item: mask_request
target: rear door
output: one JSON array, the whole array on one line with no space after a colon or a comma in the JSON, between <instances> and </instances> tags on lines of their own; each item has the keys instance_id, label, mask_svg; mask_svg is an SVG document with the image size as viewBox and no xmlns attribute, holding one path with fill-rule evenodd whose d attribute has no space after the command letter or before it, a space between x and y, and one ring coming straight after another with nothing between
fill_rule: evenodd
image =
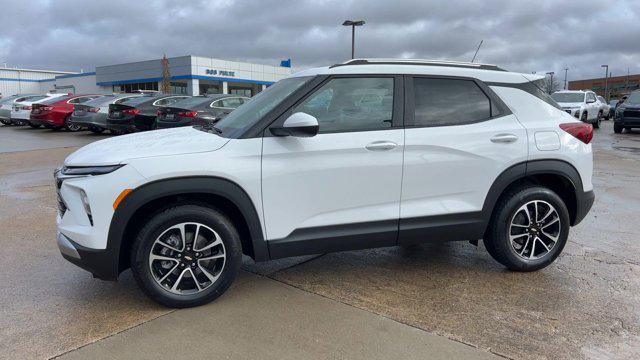
<instances>
[{"instance_id":1,"label":"rear door","mask_svg":"<svg viewBox=\"0 0 640 360\"><path fill-rule=\"evenodd\" d=\"M459 239L471 240L481 238L480 214L489 189L498 176L513 164L527 160L527 132L499 98L484 84L471 78L423 77L407 77L406 97L407 103L405 117L406 125L399 241L403 243Z\"/></svg>"},{"instance_id":2,"label":"rear door","mask_svg":"<svg viewBox=\"0 0 640 360\"><path fill-rule=\"evenodd\" d=\"M404 136L402 125L402 76L351 76L330 78L276 121L274 127L282 123L291 113L304 112L317 118L320 132L314 137L274 137L267 129L263 142L262 171L263 205L267 237L272 257L389 245L395 245L397 236Z\"/></svg>"}]
</instances>

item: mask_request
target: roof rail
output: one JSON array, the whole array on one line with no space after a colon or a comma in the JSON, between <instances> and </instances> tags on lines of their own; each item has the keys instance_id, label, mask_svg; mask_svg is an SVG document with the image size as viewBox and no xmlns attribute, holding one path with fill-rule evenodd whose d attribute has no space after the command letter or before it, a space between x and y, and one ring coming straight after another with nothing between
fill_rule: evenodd
<instances>
[{"instance_id":1,"label":"roof rail","mask_svg":"<svg viewBox=\"0 0 640 360\"><path fill-rule=\"evenodd\" d=\"M487 64L465 62L434 60L412 59L353 59L343 63L332 65L330 68L353 65L412 65L431 66L454 67L488 70L501 71L507 71L495 65Z\"/></svg>"}]
</instances>

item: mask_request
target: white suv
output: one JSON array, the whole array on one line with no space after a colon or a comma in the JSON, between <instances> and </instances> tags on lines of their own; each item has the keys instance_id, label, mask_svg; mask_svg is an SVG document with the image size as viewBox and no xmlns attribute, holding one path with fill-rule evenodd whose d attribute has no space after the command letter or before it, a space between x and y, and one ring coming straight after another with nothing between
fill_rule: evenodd
<instances>
[{"instance_id":1,"label":"white suv","mask_svg":"<svg viewBox=\"0 0 640 360\"><path fill-rule=\"evenodd\" d=\"M152 299L171 307L197 306L219 297L229 286L240 268L242 253L258 261L301 255L429 242L484 239L485 247L496 260L515 271L533 271L547 266L562 252L570 229L584 218L595 199L592 189L592 126L579 122L562 109L539 88L540 76L507 72L493 65L445 62L360 59L337 65L303 71L274 84L213 126L177 128L129 135L95 142L71 154L56 175L59 203L57 243L64 257L102 279L113 279L130 266L139 285Z\"/></svg>"},{"instance_id":2,"label":"white suv","mask_svg":"<svg viewBox=\"0 0 640 360\"><path fill-rule=\"evenodd\" d=\"M580 90L576 91L566 90L553 93L551 97L561 106L563 110L586 123L591 123L595 128L599 128L603 115L601 104L597 99L597 95L592 91L584 91Z\"/></svg>"}]
</instances>

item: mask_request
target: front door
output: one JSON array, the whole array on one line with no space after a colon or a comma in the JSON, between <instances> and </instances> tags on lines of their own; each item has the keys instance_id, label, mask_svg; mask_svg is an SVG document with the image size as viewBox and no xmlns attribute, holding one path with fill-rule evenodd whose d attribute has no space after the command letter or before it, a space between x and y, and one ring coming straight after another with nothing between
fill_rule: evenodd
<instances>
[{"instance_id":1,"label":"front door","mask_svg":"<svg viewBox=\"0 0 640 360\"><path fill-rule=\"evenodd\" d=\"M314 137L272 137L267 128L263 142L262 175L263 206L267 238L272 258L294 255L389 245L396 243L398 221L404 140L402 125L402 77L387 76L369 77L331 77L286 113L274 125L283 122L291 113L304 112L317 118L320 132Z\"/></svg>"}]
</instances>

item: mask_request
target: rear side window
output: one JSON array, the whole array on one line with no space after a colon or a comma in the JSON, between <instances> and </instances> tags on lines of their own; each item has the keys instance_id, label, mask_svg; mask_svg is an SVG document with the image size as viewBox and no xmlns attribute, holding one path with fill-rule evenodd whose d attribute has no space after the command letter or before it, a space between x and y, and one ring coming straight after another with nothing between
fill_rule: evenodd
<instances>
[{"instance_id":1,"label":"rear side window","mask_svg":"<svg viewBox=\"0 0 640 360\"><path fill-rule=\"evenodd\" d=\"M491 101L475 82L470 80L454 79L414 78L414 100L415 107L414 126L438 126L467 124L484 120L491 117Z\"/></svg>"},{"instance_id":2,"label":"rear side window","mask_svg":"<svg viewBox=\"0 0 640 360\"><path fill-rule=\"evenodd\" d=\"M295 108L291 113L304 112L317 118L320 133L353 131L376 130L388 129L392 126L393 110L394 79L389 77L369 78L337 78L329 81Z\"/></svg>"}]
</instances>

